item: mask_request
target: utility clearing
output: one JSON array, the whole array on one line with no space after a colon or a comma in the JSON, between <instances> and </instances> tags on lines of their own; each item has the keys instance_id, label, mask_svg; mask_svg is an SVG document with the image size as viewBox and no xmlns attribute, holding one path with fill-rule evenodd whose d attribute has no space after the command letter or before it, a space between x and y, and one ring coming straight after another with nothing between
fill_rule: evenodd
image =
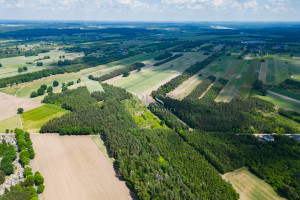
<instances>
[{"instance_id":1,"label":"utility clearing","mask_svg":"<svg viewBox=\"0 0 300 200\"><path fill-rule=\"evenodd\" d=\"M36 156L33 163L35 170L40 171L43 175L45 179L45 189L42 195L43 200L81 200L85 199L92 200L97 200L101 199L110 200L127 200L131 199L130 192L124 181L119 180L116 175L112 164L98 148L90 136L60 136L57 134L33 134L31 137L36 154Z\"/></svg>"},{"instance_id":2,"label":"utility clearing","mask_svg":"<svg viewBox=\"0 0 300 200\"><path fill-rule=\"evenodd\" d=\"M229 181L240 195L240 200L263 200L261 199L268 200L282 200L285 198L281 198L274 190L271 186L250 172L245 168L241 168L229 173L223 174L223 178Z\"/></svg>"}]
</instances>

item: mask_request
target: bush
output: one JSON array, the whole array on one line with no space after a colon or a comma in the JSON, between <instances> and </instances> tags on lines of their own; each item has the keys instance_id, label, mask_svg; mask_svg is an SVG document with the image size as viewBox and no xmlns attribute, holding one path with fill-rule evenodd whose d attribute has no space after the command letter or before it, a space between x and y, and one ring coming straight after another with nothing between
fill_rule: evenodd
<instances>
[{"instance_id":1,"label":"bush","mask_svg":"<svg viewBox=\"0 0 300 200\"><path fill-rule=\"evenodd\" d=\"M38 187L37 191L39 194L43 192L45 188L46 187L42 184L41 183Z\"/></svg>"},{"instance_id":2,"label":"bush","mask_svg":"<svg viewBox=\"0 0 300 200\"><path fill-rule=\"evenodd\" d=\"M45 94L45 90L43 88L39 88L37 91L38 95L40 96Z\"/></svg>"},{"instance_id":3,"label":"bush","mask_svg":"<svg viewBox=\"0 0 300 200\"><path fill-rule=\"evenodd\" d=\"M11 159L9 158L11 157L6 156L5 155L1 161L1 167L2 171L4 171L6 175L9 175L13 173L14 169L14 167Z\"/></svg>"},{"instance_id":4,"label":"bush","mask_svg":"<svg viewBox=\"0 0 300 200\"><path fill-rule=\"evenodd\" d=\"M47 93L49 93L53 92L53 87L51 86L50 85L47 89Z\"/></svg>"},{"instance_id":5,"label":"bush","mask_svg":"<svg viewBox=\"0 0 300 200\"><path fill-rule=\"evenodd\" d=\"M28 187L27 187L30 192L30 197L33 198L37 197L37 196L36 192L37 193L36 189L32 186Z\"/></svg>"},{"instance_id":6,"label":"bush","mask_svg":"<svg viewBox=\"0 0 300 200\"><path fill-rule=\"evenodd\" d=\"M26 167L24 171L25 177L28 177L29 175L33 175L32 170L30 167Z\"/></svg>"},{"instance_id":7,"label":"bush","mask_svg":"<svg viewBox=\"0 0 300 200\"><path fill-rule=\"evenodd\" d=\"M43 84L39 87L42 88L44 90L46 90L47 89L47 85L45 84Z\"/></svg>"},{"instance_id":8,"label":"bush","mask_svg":"<svg viewBox=\"0 0 300 200\"><path fill-rule=\"evenodd\" d=\"M22 114L24 111L24 109L22 108L18 108L17 110L17 114Z\"/></svg>"},{"instance_id":9,"label":"bush","mask_svg":"<svg viewBox=\"0 0 300 200\"><path fill-rule=\"evenodd\" d=\"M6 174L5 173L4 171L0 170L0 185L4 183Z\"/></svg>"},{"instance_id":10,"label":"bush","mask_svg":"<svg viewBox=\"0 0 300 200\"><path fill-rule=\"evenodd\" d=\"M59 84L59 82L55 80L53 83L53 87L57 87Z\"/></svg>"},{"instance_id":11,"label":"bush","mask_svg":"<svg viewBox=\"0 0 300 200\"><path fill-rule=\"evenodd\" d=\"M43 66L43 62L37 62L37 64L35 65L39 66Z\"/></svg>"},{"instance_id":12,"label":"bush","mask_svg":"<svg viewBox=\"0 0 300 200\"><path fill-rule=\"evenodd\" d=\"M7 130L4 132L9 133L9 129L5 129Z\"/></svg>"},{"instance_id":13,"label":"bush","mask_svg":"<svg viewBox=\"0 0 300 200\"><path fill-rule=\"evenodd\" d=\"M43 184L44 183L44 179L40 173L38 172L36 172L34 176L35 182L37 186Z\"/></svg>"},{"instance_id":14,"label":"bush","mask_svg":"<svg viewBox=\"0 0 300 200\"><path fill-rule=\"evenodd\" d=\"M34 98L38 96L38 93L34 91L35 92L33 92L30 94L30 98Z\"/></svg>"},{"instance_id":15,"label":"bush","mask_svg":"<svg viewBox=\"0 0 300 200\"><path fill-rule=\"evenodd\" d=\"M29 186L33 186L35 181L34 178L34 176L32 175L30 175L26 177L24 182L27 187Z\"/></svg>"}]
</instances>

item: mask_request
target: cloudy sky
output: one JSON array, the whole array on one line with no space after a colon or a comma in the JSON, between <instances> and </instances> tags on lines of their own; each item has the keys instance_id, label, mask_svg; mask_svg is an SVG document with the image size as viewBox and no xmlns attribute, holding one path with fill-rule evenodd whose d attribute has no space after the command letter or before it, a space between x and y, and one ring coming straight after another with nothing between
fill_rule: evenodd
<instances>
[{"instance_id":1,"label":"cloudy sky","mask_svg":"<svg viewBox=\"0 0 300 200\"><path fill-rule=\"evenodd\" d=\"M37 20L85 20L108 21L300 21L300 0L0 0L0 20L7 19L16 20L14 19Z\"/></svg>"}]
</instances>

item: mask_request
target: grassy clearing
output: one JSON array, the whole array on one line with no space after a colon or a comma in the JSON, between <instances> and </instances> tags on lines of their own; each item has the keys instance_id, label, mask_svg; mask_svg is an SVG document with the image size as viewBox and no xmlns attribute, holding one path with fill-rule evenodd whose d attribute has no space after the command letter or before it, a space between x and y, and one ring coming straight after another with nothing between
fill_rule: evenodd
<instances>
[{"instance_id":1,"label":"grassy clearing","mask_svg":"<svg viewBox=\"0 0 300 200\"><path fill-rule=\"evenodd\" d=\"M24 129L31 132L39 132L40 128L47 122L54 118L56 118L68 113L69 113L69 111L65 110L58 106L54 105L47 104L42 106L23 113L21 116Z\"/></svg>"},{"instance_id":2,"label":"grassy clearing","mask_svg":"<svg viewBox=\"0 0 300 200\"><path fill-rule=\"evenodd\" d=\"M97 81L91 80L85 77L82 78L85 83L86 86L90 93L97 92L95 91L104 92L104 90L101 84Z\"/></svg>"},{"instance_id":3,"label":"grassy clearing","mask_svg":"<svg viewBox=\"0 0 300 200\"><path fill-rule=\"evenodd\" d=\"M241 168L232 172L224 174L223 177L229 181L240 195L240 199L243 200L263 200L261 199L268 200L282 200L285 198L281 198L274 190L271 186L250 172L245 168Z\"/></svg>"},{"instance_id":4,"label":"grassy clearing","mask_svg":"<svg viewBox=\"0 0 300 200\"><path fill-rule=\"evenodd\" d=\"M106 146L105 146L104 142L100 137L99 135L95 136L91 136L92 139L102 153L107 159L111 164L112 165L113 165L114 159L110 157L109 157Z\"/></svg>"},{"instance_id":5,"label":"grassy clearing","mask_svg":"<svg viewBox=\"0 0 300 200\"><path fill-rule=\"evenodd\" d=\"M162 81L172 76L173 75L182 73L186 68L200 60L202 60L205 56L197 52L191 53L186 53L181 57L157 67L150 67L146 69L143 69L139 72L132 74L128 77L121 78L112 83L113 85L124 88L130 91L140 94L144 92L158 84Z\"/></svg>"},{"instance_id":6,"label":"grassy clearing","mask_svg":"<svg viewBox=\"0 0 300 200\"><path fill-rule=\"evenodd\" d=\"M5 133L5 131L6 129L13 130L16 128L21 128L20 119L19 120L19 115L15 115L15 116L8 118L4 120L0 121L0 133Z\"/></svg>"},{"instance_id":7,"label":"grassy clearing","mask_svg":"<svg viewBox=\"0 0 300 200\"><path fill-rule=\"evenodd\" d=\"M167 129L169 128L165 125L161 125L161 120L156 116L148 110L147 110L146 106L142 105L142 104L139 100L139 106L136 105L136 101L132 100L124 100L123 102L126 108L135 120L136 124L142 129L159 129L164 128L162 129Z\"/></svg>"},{"instance_id":8,"label":"grassy clearing","mask_svg":"<svg viewBox=\"0 0 300 200\"><path fill-rule=\"evenodd\" d=\"M254 96L264 100L272 102L274 105L280 108L289 109L299 112L300 112L300 108L299 103L294 102L280 97L279 96L268 93L266 96L255 95L257 96Z\"/></svg>"},{"instance_id":9,"label":"grassy clearing","mask_svg":"<svg viewBox=\"0 0 300 200\"><path fill-rule=\"evenodd\" d=\"M238 60L236 56L229 56L225 55L220 58L222 60L217 60L210 64L207 68L209 71L209 75L213 75L217 77L224 77L226 73L227 75L229 71L229 70L238 63L241 61L239 60Z\"/></svg>"}]
</instances>

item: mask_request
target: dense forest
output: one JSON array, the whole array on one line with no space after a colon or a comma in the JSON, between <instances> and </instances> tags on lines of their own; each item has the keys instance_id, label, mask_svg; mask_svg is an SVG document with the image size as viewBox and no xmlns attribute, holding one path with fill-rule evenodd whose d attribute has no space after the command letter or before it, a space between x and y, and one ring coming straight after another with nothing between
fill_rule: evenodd
<instances>
[{"instance_id":1,"label":"dense forest","mask_svg":"<svg viewBox=\"0 0 300 200\"><path fill-rule=\"evenodd\" d=\"M274 189L280 193L282 193L290 199L298 199L300 194L300 147L296 141L285 136L275 136L275 142L266 142L257 140L253 135L237 135L230 133L208 133L197 131L192 132L184 132L180 134L185 140L202 154L204 155L206 159L222 173L228 172L246 165L249 169L249 170L268 183L272 185Z\"/></svg>"},{"instance_id":2,"label":"dense forest","mask_svg":"<svg viewBox=\"0 0 300 200\"><path fill-rule=\"evenodd\" d=\"M201 154L185 143L181 137L171 130L159 129L155 130L140 130L129 113L121 102L122 100L134 98L123 89L117 88L106 84L102 84L106 92L96 92L89 96L86 87L66 91L60 94L52 94L45 98L44 102L57 104L73 111L59 118L55 118L42 127L41 132L60 132L60 134L76 134L79 127L85 128L90 127L90 134L95 133L100 133L105 142L111 156L116 159L115 165L120 176L127 181L127 184L135 193L140 199L218 199L238 199L238 195L229 184L224 181L212 165L209 164ZM97 103L97 101L104 101L100 107ZM186 165L191 166L190 170L186 171ZM73 107L69 107L69 103L77 105ZM79 97L84 95L85 99Z\"/></svg>"}]
</instances>

